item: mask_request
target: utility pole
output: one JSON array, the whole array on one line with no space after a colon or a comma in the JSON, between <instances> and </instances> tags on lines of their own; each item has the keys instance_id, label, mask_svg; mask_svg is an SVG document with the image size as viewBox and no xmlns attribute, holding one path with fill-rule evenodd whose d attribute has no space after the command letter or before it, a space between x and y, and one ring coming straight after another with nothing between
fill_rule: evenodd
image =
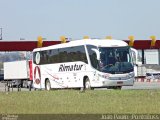
<instances>
[{"instance_id":1,"label":"utility pole","mask_svg":"<svg viewBox=\"0 0 160 120\"><path fill-rule=\"evenodd\" d=\"M0 28L0 40L2 40L2 28Z\"/></svg>"}]
</instances>

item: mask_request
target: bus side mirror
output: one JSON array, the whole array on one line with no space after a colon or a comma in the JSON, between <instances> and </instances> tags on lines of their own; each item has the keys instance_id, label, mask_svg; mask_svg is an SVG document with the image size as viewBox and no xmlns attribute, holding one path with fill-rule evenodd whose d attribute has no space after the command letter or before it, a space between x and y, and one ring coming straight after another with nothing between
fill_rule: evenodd
<instances>
[{"instance_id":1,"label":"bus side mirror","mask_svg":"<svg viewBox=\"0 0 160 120\"><path fill-rule=\"evenodd\" d=\"M97 57L97 60L100 60L100 54L99 50L98 50L94 48L90 49L95 52Z\"/></svg>"},{"instance_id":2,"label":"bus side mirror","mask_svg":"<svg viewBox=\"0 0 160 120\"><path fill-rule=\"evenodd\" d=\"M136 65L137 64L136 61L133 60L133 64Z\"/></svg>"}]
</instances>

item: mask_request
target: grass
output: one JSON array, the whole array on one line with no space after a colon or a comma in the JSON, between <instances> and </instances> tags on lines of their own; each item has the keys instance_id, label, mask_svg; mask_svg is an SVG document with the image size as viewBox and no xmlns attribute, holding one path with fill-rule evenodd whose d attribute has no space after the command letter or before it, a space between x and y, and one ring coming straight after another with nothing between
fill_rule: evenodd
<instances>
[{"instance_id":1,"label":"grass","mask_svg":"<svg viewBox=\"0 0 160 120\"><path fill-rule=\"evenodd\" d=\"M56 90L54 91L43 91L21 92L12 92L8 93L2 92L0 94L0 114L55 114L107 114L113 113L118 114L146 114L144 113L155 114L160 113L160 91L158 90L105 90L101 90L87 91L83 93L78 92L80 91L74 90Z\"/></svg>"}]
</instances>

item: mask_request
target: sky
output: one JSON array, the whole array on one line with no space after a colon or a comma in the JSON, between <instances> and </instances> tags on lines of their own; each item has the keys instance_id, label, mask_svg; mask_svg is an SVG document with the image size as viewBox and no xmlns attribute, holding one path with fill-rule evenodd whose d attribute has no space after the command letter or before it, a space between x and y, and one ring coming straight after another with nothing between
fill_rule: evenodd
<instances>
[{"instance_id":1,"label":"sky","mask_svg":"<svg viewBox=\"0 0 160 120\"><path fill-rule=\"evenodd\" d=\"M160 0L0 0L0 27L3 31L3 40L18 40L22 39L31 40L36 40L39 35L48 40L59 40L60 36L64 36L68 38L77 39L81 39L85 36L89 36L91 38L104 38L107 36L111 36L115 39L128 39L128 35L134 35L136 39L150 39L150 35L155 35L160 40Z\"/></svg>"}]
</instances>

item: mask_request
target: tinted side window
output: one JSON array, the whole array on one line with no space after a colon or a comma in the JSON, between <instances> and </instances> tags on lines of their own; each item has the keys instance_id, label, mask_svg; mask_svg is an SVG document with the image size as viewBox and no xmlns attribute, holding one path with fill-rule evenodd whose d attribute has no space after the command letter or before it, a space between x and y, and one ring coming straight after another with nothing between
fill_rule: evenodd
<instances>
[{"instance_id":1,"label":"tinted side window","mask_svg":"<svg viewBox=\"0 0 160 120\"><path fill-rule=\"evenodd\" d=\"M59 63L66 62L70 61L67 59L69 59L68 55L69 53L69 49L71 48L60 48L62 49L58 49L59 54L58 58L59 56Z\"/></svg>"},{"instance_id":2,"label":"tinted side window","mask_svg":"<svg viewBox=\"0 0 160 120\"><path fill-rule=\"evenodd\" d=\"M40 53L40 64L49 64L58 63L69 62L82 61L86 63L88 63L87 60L86 54L84 46L77 46L75 47L69 47L57 49L54 49L42 51L38 52ZM34 58L33 60L36 65L36 53L37 52L33 53L33 58Z\"/></svg>"},{"instance_id":3,"label":"tinted side window","mask_svg":"<svg viewBox=\"0 0 160 120\"><path fill-rule=\"evenodd\" d=\"M58 63L59 61L59 54L57 49L52 49L54 50L50 50L50 52L49 57L50 55L48 62L49 63Z\"/></svg>"},{"instance_id":4,"label":"tinted side window","mask_svg":"<svg viewBox=\"0 0 160 120\"><path fill-rule=\"evenodd\" d=\"M40 64L47 64L48 62L49 57L48 52L49 51L41 51L40 54L40 60L41 58Z\"/></svg>"},{"instance_id":5,"label":"tinted side window","mask_svg":"<svg viewBox=\"0 0 160 120\"><path fill-rule=\"evenodd\" d=\"M73 57L74 61L82 61L86 63L88 63L85 50L84 46L76 46L78 47L74 47L72 50Z\"/></svg>"}]
</instances>

